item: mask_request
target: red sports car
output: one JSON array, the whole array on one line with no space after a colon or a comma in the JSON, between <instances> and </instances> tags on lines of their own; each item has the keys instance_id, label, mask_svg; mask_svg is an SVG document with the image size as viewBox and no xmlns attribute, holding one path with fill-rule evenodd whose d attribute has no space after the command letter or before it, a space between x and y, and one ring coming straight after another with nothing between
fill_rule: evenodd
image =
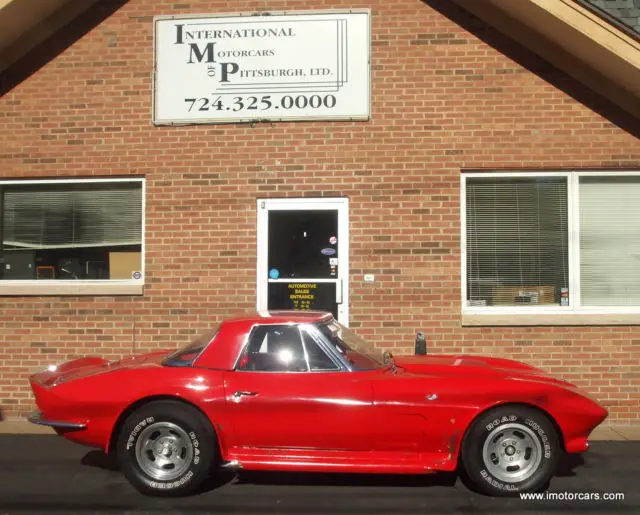
<instances>
[{"instance_id":1,"label":"red sports car","mask_svg":"<svg viewBox=\"0 0 640 515\"><path fill-rule=\"evenodd\" d=\"M140 492L153 495L181 495L193 492L219 467L258 470L418 474L456 470L474 487L492 495L511 495L546 488L562 454L586 452L588 434L608 416L607 411L578 387L525 364L508 359L458 355L379 356L373 348L327 313L297 311L264 313L227 320L178 350L152 353L111 362L98 358L79 358L29 377L39 410L28 418L31 422L52 426L62 437L114 454L124 475Z\"/></svg>"}]
</instances>

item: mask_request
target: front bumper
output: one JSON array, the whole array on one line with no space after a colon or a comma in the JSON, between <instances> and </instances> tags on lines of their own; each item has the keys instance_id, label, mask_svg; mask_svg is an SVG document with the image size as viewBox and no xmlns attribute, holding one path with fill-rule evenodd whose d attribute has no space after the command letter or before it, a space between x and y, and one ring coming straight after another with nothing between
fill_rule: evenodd
<instances>
[{"instance_id":1,"label":"front bumper","mask_svg":"<svg viewBox=\"0 0 640 515\"><path fill-rule=\"evenodd\" d=\"M39 411L31 412L27 418L29 422L39 425L47 426L52 427L56 429L75 430L81 430L86 429L87 425L85 423L81 423L62 421L54 420L43 418L43 413Z\"/></svg>"}]
</instances>

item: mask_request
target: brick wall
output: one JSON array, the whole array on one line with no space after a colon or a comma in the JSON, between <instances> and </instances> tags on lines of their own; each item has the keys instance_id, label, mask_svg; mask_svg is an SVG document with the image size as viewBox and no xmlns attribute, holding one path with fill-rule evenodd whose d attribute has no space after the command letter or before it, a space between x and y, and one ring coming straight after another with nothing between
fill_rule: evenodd
<instances>
[{"instance_id":1,"label":"brick wall","mask_svg":"<svg viewBox=\"0 0 640 515\"><path fill-rule=\"evenodd\" d=\"M356 2L333 1L235 2L232 11L371 7L373 31L373 119L365 123L280 123L250 127L245 125L156 128L151 125L152 16L162 14L226 12L226 1L197 0L181 3L151 0L132 0L0 99L0 175L9 178L103 175L143 175L147 178L146 287L143 297L0 297L0 408L9 416L23 414L32 407L26 376L32 369L94 352L114 359L126 353L179 345L220 318L255 307L255 198L346 195L351 201L351 325L381 347L411 350L415 331L426 331L431 350L482 353L524 360L575 381L604 402L614 423L638 422L640 417L640 327L462 327L460 312L460 169L636 167L640 164L640 144L623 126L624 115L549 65L446 2L417 0ZM363 273L376 273L376 283L363 283Z\"/></svg>"}]
</instances>

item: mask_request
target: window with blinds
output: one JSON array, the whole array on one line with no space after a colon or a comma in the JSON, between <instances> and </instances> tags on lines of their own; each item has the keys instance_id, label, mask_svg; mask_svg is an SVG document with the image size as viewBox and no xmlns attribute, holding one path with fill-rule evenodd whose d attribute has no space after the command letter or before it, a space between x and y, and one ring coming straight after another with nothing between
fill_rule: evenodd
<instances>
[{"instance_id":1,"label":"window with blinds","mask_svg":"<svg viewBox=\"0 0 640 515\"><path fill-rule=\"evenodd\" d=\"M141 180L109 181L80 180L76 181L0 183L0 213L1 217L0 260L3 280L20 279L135 279L141 268L143 204Z\"/></svg>"},{"instance_id":2,"label":"window with blinds","mask_svg":"<svg viewBox=\"0 0 640 515\"><path fill-rule=\"evenodd\" d=\"M467 306L481 306L560 305L569 285L567 182L566 177L474 177L466 179L466 234Z\"/></svg>"},{"instance_id":3,"label":"window with blinds","mask_svg":"<svg viewBox=\"0 0 640 515\"><path fill-rule=\"evenodd\" d=\"M579 202L580 272L581 304L585 306L640 306L640 176L581 176L579 180Z\"/></svg>"},{"instance_id":4,"label":"window with blinds","mask_svg":"<svg viewBox=\"0 0 640 515\"><path fill-rule=\"evenodd\" d=\"M580 312L634 312L640 308L640 185L640 173L567 172L546 175L518 174L469 174L464 176L466 257L466 308L504 307L512 309L524 306L557 307L561 310Z\"/></svg>"}]
</instances>

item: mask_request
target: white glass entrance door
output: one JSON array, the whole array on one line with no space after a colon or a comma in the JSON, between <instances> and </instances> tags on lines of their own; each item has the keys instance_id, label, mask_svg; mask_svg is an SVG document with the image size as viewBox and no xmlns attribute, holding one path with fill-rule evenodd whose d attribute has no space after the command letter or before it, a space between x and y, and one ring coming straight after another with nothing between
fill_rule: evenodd
<instances>
[{"instance_id":1,"label":"white glass entrance door","mask_svg":"<svg viewBox=\"0 0 640 515\"><path fill-rule=\"evenodd\" d=\"M259 199L257 205L258 219L257 310L293 309L298 310L319 310L332 312L338 321L348 326L348 198L325 198L317 199L306 198L302 199Z\"/></svg>"}]
</instances>

